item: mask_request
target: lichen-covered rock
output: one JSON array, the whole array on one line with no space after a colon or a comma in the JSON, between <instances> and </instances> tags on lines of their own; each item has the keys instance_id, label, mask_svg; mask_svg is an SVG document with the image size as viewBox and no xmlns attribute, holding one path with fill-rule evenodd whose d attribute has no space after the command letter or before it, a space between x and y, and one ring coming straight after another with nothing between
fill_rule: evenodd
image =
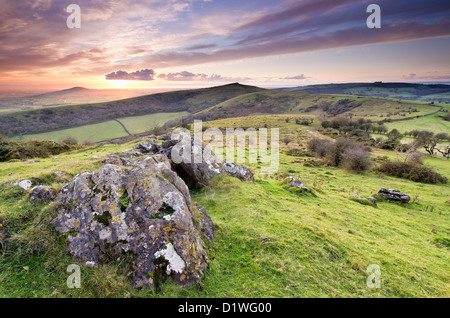
<instances>
[{"instance_id":1,"label":"lichen-covered rock","mask_svg":"<svg viewBox=\"0 0 450 318\"><path fill-rule=\"evenodd\" d=\"M176 284L185 285L198 281L202 277L208 261L201 235L196 227L188 188L181 178L171 170L169 159L161 154L136 160L132 169L127 170L116 165L107 164L97 173L84 172L77 175L61 190L57 199L62 205L57 216L52 222L56 230L64 234L67 241L67 247L72 255L86 264L92 265L119 258L128 260L130 265L129 274L136 288L158 285L163 277L170 276Z\"/></svg>"},{"instance_id":2,"label":"lichen-covered rock","mask_svg":"<svg viewBox=\"0 0 450 318\"><path fill-rule=\"evenodd\" d=\"M30 191L29 195L29 199L32 201L47 201L54 200L56 191L53 189L47 186L41 185L40 185L33 187Z\"/></svg>"},{"instance_id":3,"label":"lichen-covered rock","mask_svg":"<svg viewBox=\"0 0 450 318\"><path fill-rule=\"evenodd\" d=\"M119 157L114 155L110 155L102 161L102 163L107 164L121 165L123 164Z\"/></svg>"},{"instance_id":4,"label":"lichen-covered rock","mask_svg":"<svg viewBox=\"0 0 450 318\"><path fill-rule=\"evenodd\" d=\"M153 154L157 153L161 150L159 145L158 145L154 143L140 143L136 145L135 148L136 149L144 154Z\"/></svg>"},{"instance_id":5,"label":"lichen-covered rock","mask_svg":"<svg viewBox=\"0 0 450 318\"><path fill-rule=\"evenodd\" d=\"M399 190L391 189L381 188L377 194L376 195L388 200L399 201L403 203L408 203L410 200L410 196L404 193Z\"/></svg>"},{"instance_id":6,"label":"lichen-covered rock","mask_svg":"<svg viewBox=\"0 0 450 318\"><path fill-rule=\"evenodd\" d=\"M181 141L177 143L172 141L173 145L166 148L168 155L172 161L172 167L185 182L190 187L199 188L207 185L213 176L224 174L223 162L211 151L211 149L200 140L192 136L189 142L185 143ZM177 156L177 158L174 157L174 152ZM184 160L180 160L180 158L184 158Z\"/></svg>"},{"instance_id":7,"label":"lichen-covered rock","mask_svg":"<svg viewBox=\"0 0 450 318\"><path fill-rule=\"evenodd\" d=\"M214 239L214 225L211 219L207 213L206 208L200 205L196 202L194 204L194 214L196 210L200 213L195 218L196 224L195 224L197 228L208 240L213 241Z\"/></svg>"},{"instance_id":8,"label":"lichen-covered rock","mask_svg":"<svg viewBox=\"0 0 450 318\"><path fill-rule=\"evenodd\" d=\"M250 169L246 167L243 167L231 162L224 160L223 165L223 170L225 174L235 177L243 181L247 181L254 182L254 176Z\"/></svg>"}]
</instances>

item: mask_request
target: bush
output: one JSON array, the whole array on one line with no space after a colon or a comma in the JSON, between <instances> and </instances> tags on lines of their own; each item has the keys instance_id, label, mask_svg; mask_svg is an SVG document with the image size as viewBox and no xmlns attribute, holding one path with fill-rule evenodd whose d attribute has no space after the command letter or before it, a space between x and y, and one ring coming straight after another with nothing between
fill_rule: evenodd
<instances>
[{"instance_id":1,"label":"bush","mask_svg":"<svg viewBox=\"0 0 450 318\"><path fill-rule=\"evenodd\" d=\"M434 184L441 183L447 183L447 178L441 175L430 168L417 163L409 161L405 162L397 161L383 161L376 170L387 174L391 176L402 178L417 182Z\"/></svg>"},{"instance_id":2,"label":"bush","mask_svg":"<svg viewBox=\"0 0 450 318\"><path fill-rule=\"evenodd\" d=\"M63 139L62 138L61 143L68 145L75 145L79 142L73 137L67 137Z\"/></svg>"},{"instance_id":3,"label":"bush","mask_svg":"<svg viewBox=\"0 0 450 318\"><path fill-rule=\"evenodd\" d=\"M342 156L342 164L341 164L343 168L349 171L358 172L362 172L366 171L371 167L372 163L370 159L370 154L364 150L360 148L350 148L345 150Z\"/></svg>"},{"instance_id":4,"label":"bush","mask_svg":"<svg viewBox=\"0 0 450 318\"><path fill-rule=\"evenodd\" d=\"M367 170L371 167L370 155L363 147L361 143L355 141L347 138L339 138L334 142L328 139L314 138L308 142L307 148L309 153L319 158L325 158L328 163L333 166L340 166L349 171L362 172Z\"/></svg>"},{"instance_id":5,"label":"bush","mask_svg":"<svg viewBox=\"0 0 450 318\"><path fill-rule=\"evenodd\" d=\"M331 140L314 137L308 142L307 147L308 152L312 155L319 158L324 158L326 155L329 149L333 143Z\"/></svg>"}]
</instances>

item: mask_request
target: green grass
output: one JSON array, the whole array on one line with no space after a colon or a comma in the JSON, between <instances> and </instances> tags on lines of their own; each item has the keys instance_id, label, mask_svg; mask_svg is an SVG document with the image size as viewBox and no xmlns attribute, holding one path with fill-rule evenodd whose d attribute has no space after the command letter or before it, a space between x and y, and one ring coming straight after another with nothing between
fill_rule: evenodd
<instances>
[{"instance_id":1,"label":"green grass","mask_svg":"<svg viewBox=\"0 0 450 318\"><path fill-rule=\"evenodd\" d=\"M120 122L122 122L131 134L136 134L151 130L156 127L161 127L165 123L170 120L175 119L188 114L188 112L178 112L174 113L160 113L141 116L119 118Z\"/></svg>"},{"instance_id":2,"label":"green grass","mask_svg":"<svg viewBox=\"0 0 450 318\"><path fill-rule=\"evenodd\" d=\"M428 116L406 121L386 123L385 126L390 130L395 128L402 133L413 130L417 129L418 130L426 130L433 131L435 134L440 133L446 133L450 132L450 122L443 119L438 116L443 114L439 113L434 115Z\"/></svg>"},{"instance_id":3,"label":"green grass","mask_svg":"<svg viewBox=\"0 0 450 318\"><path fill-rule=\"evenodd\" d=\"M315 94L296 92L290 92L271 90L261 92L251 93L235 97L201 112L201 114L211 116L208 118L222 118L242 116L262 114L298 114L313 115L317 116L325 113L320 107L314 110L304 111L315 104L319 106L323 103L329 103L336 104L341 100L345 100L361 105L344 113L346 115L351 114L356 117L363 117L375 121L387 119L397 119L409 117L420 116L431 113L439 109L435 106L423 103L366 96L362 96L338 94ZM416 111L409 113L411 109L416 109Z\"/></svg>"},{"instance_id":4,"label":"green grass","mask_svg":"<svg viewBox=\"0 0 450 318\"><path fill-rule=\"evenodd\" d=\"M204 279L198 284L184 289L166 281L158 294L154 289L134 290L121 269L120 263L112 263L93 268L81 267L82 289L68 289L66 284L68 264L76 263L61 244L59 236L47 223L55 214L57 206L31 204L25 191L6 185L10 181L34 177L40 177L58 190L77 172L100 170L102 159L109 153L130 148L141 140L121 145L106 145L74 151L38 161L0 163L0 214L5 220L5 226L13 235L5 254L0 255L0 296L5 297L450 297L448 241L450 237L450 185L429 185L386 176L381 177L374 173L356 174L334 167L304 165L302 160L311 158L280 154L280 171L287 171L302 181L315 195L292 193L276 176L259 174L261 164L247 164L255 173L255 184L223 176L214 178L210 185L202 189L191 191L192 201L205 206L216 227L215 241L206 243L210 264ZM280 127L280 136L295 136L295 146L307 141L313 128L297 125L291 120L286 124L285 115L235 118L205 123L209 126L226 127L260 127L265 123L270 127ZM351 195L371 196L382 187L398 189L410 195L414 201L406 205L381 201L375 206L366 206L347 198ZM366 287L367 268L372 263L381 267L381 289L370 289ZM425 159L425 164L445 175L450 175L449 161L436 158ZM48 177L55 171L66 171L67 177L61 181ZM395 156L393 152L375 151L374 156L384 155ZM287 150L293 144L281 148Z\"/></svg>"},{"instance_id":5,"label":"green grass","mask_svg":"<svg viewBox=\"0 0 450 318\"><path fill-rule=\"evenodd\" d=\"M100 123L82 126L79 127L43 133L28 135L23 135L24 139L31 140L48 140L59 141L68 137L72 137L81 142L88 140L93 142L97 142L127 136L128 134L120 124L114 120L113 120ZM119 118L118 120L124 125L131 134L138 134L152 129L156 127L161 126L167 121L186 115L188 112L179 112L175 113L159 113L141 116Z\"/></svg>"},{"instance_id":6,"label":"green grass","mask_svg":"<svg viewBox=\"0 0 450 318\"><path fill-rule=\"evenodd\" d=\"M87 140L94 142L96 142L126 136L128 135L123 128L118 122L112 120L101 123L88 125L72 128L36 134L24 135L23 138L27 140L41 140L39 139L48 140L59 141L65 139L63 138L71 137L75 138L78 142L80 142Z\"/></svg>"}]
</instances>

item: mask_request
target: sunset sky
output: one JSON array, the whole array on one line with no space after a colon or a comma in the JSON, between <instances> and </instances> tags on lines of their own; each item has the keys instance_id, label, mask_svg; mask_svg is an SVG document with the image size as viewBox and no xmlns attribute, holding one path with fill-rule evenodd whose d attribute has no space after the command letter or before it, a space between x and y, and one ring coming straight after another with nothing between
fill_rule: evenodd
<instances>
[{"instance_id":1,"label":"sunset sky","mask_svg":"<svg viewBox=\"0 0 450 318\"><path fill-rule=\"evenodd\" d=\"M293 86L317 83L392 81L423 82L435 82L450 81L450 0L380 0L360 1L338 0L107 0L0 0L0 90L40 89L49 91L79 86L90 88L203 87L235 82L261 86ZM381 8L381 29L369 29L366 24L367 6L376 2ZM71 2L81 7L81 28L69 29L65 23L69 14L65 10Z\"/></svg>"}]
</instances>

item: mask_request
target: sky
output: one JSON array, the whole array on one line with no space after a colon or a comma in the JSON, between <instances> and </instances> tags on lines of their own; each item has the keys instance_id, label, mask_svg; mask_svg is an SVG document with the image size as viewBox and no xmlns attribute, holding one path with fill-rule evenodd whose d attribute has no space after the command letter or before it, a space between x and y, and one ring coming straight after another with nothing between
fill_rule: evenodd
<instances>
[{"instance_id":1,"label":"sky","mask_svg":"<svg viewBox=\"0 0 450 318\"><path fill-rule=\"evenodd\" d=\"M450 82L450 0L371 0L367 1L333 0L56 0L0 0L0 90L56 90L79 86L90 88L130 88L201 87L213 86L236 82L264 87L280 87L327 83L386 81L384 82ZM380 28L368 28L367 19L373 12L366 12L369 4L378 4L382 23ZM74 21L66 8L71 4L77 4L80 9L80 28L69 28L66 20Z\"/></svg>"}]
</instances>

